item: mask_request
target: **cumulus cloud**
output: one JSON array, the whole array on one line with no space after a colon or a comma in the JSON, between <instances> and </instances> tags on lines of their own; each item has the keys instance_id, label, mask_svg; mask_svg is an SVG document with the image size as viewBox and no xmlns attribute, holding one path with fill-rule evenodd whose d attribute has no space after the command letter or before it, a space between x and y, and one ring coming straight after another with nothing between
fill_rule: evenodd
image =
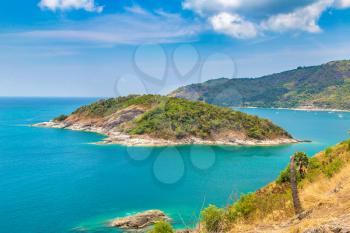
<instances>
[{"instance_id":1,"label":"cumulus cloud","mask_svg":"<svg viewBox=\"0 0 350 233\"><path fill-rule=\"evenodd\" d=\"M70 10L74 9L77 10L82 9L86 11L93 12L97 12L99 13L103 11L103 7L101 6L97 6L94 1L95 0L41 0L39 3L39 7L42 9L46 9L54 11L60 10L64 11L65 10Z\"/></svg>"},{"instance_id":2,"label":"cumulus cloud","mask_svg":"<svg viewBox=\"0 0 350 233\"><path fill-rule=\"evenodd\" d=\"M209 23L214 31L240 39L244 39L253 38L259 35L262 35L268 32L277 32L300 31L311 33L317 33L323 31L318 23L320 16L328 9L334 8L341 9L350 7L350 0L301 0L288 3L284 1L276 0L262 0L258 1L254 0L185 0L183 3L183 9L191 10L204 18L208 18ZM257 12L260 12L261 17L257 17ZM262 13L263 9L267 12Z\"/></svg>"},{"instance_id":3,"label":"cumulus cloud","mask_svg":"<svg viewBox=\"0 0 350 233\"><path fill-rule=\"evenodd\" d=\"M299 30L308 32L312 33L316 33L321 31L321 29L317 23L322 13L333 4L333 0L322 0L309 5L302 8L296 9L295 11L288 13L275 15L262 22L262 29L265 30L276 31L280 32L294 30Z\"/></svg>"},{"instance_id":4,"label":"cumulus cloud","mask_svg":"<svg viewBox=\"0 0 350 233\"><path fill-rule=\"evenodd\" d=\"M183 4L182 5L184 9L191 10L201 15L209 14L215 12L222 12L245 10L251 9L255 9L260 8L267 5L270 5L279 1L273 0L258 0L260 1L254 0L184 0ZM298 0L302 2L306 0Z\"/></svg>"},{"instance_id":5,"label":"cumulus cloud","mask_svg":"<svg viewBox=\"0 0 350 233\"><path fill-rule=\"evenodd\" d=\"M335 0L335 7L340 8L346 8L350 7L350 0Z\"/></svg>"},{"instance_id":6,"label":"cumulus cloud","mask_svg":"<svg viewBox=\"0 0 350 233\"><path fill-rule=\"evenodd\" d=\"M229 35L236 38L244 39L256 37L258 33L258 31L255 25L251 22L247 21L243 18L237 14L232 14L224 12L223 12L210 18L210 22L214 30L221 33Z\"/></svg>"},{"instance_id":7,"label":"cumulus cloud","mask_svg":"<svg viewBox=\"0 0 350 233\"><path fill-rule=\"evenodd\" d=\"M185 0L183 3L183 8L186 9L192 10L201 15L207 12L235 9L241 6L242 1L240 0Z\"/></svg>"}]
</instances>

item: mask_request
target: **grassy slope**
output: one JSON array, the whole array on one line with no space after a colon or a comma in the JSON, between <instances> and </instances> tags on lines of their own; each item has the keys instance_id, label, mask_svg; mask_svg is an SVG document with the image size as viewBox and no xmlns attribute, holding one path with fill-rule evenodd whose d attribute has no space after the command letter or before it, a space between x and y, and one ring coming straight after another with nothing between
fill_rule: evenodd
<instances>
[{"instance_id":1,"label":"grassy slope","mask_svg":"<svg viewBox=\"0 0 350 233\"><path fill-rule=\"evenodd\" d=\"M309 227L322 225L326 220L330 221L330 216L334 217L335 221L339 220L345 214L347 214L350 207L350 197L347 191L350 191L350 140L341 143L318 154L309 160L309 164L305 178L299 180L299 191L303 207L312 213L307 218L302 221L290 221L290 218L294 216L289 182L284 181L285 172L282 172L280 177L274 182L261 189L254 193L248 194L243 196L234 204L225 209L218 209L212 206L204 212L203 225L213 224L212 219L218 219L217 224L223 232L249 232L254 229L254 232L299 232Z\"/></svg>"},{"instance_id":2,"label":"grassy slope","mask_svg":"<svg viewBox=\"0 0 350 233\"><path fill-rule=\"evenodd\" d=\"M194 100L203 100L206 102L223 106L242 106L265 107L283 107L292 108L309 106L323 108L350 109L350 61L339 61L328 63L320 66L304 67L300 67L297 69L253 79L221 79L213 80L200 84L195 84L180 88L169 95Z\"/></svg>"},{"instance_id":3,"label":"grassy slope","mask_svg":"<svg viewBox=\"0 0 350 233\"><path fill-rule=\"evenodd\" d=\"M233 110L228 108L224 108L200 102L194 102L182 99L168 97L155 95L146 95L142 96L133 96L123 97L99 101L90 105L82 107L73 112L69 119L73 117L77 119L100 119L112 117L114 114L126 109L137 106L147 110L143 113L131 121L118 126L119 129L130 134L143 135L144 134L158 138L172 139L176 138L180 139L192 136L205 139L210 139L215 135L229 131L244 133L248 138L257 139L263 139L290 138L291 136L281 128L273 124L268 120L263 119ZM61 116L55 120L65 120L67 117Z\"/></svg>"}]
</instances>

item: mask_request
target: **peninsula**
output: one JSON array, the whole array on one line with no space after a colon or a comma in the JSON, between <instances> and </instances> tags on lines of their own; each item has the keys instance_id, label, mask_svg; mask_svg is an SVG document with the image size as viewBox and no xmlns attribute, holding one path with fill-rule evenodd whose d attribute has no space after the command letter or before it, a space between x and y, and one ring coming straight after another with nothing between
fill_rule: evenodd
<instances>
[{"instance_id":1,"label":"peninsula","mask_svg":"<svg viewBox=\"0 0 350 233\"><path fill-rule=\"evenodd\" d=\"M120 144L130 146L155 146L178 145L192 144L225 145L274 145L295 143L299 142L283 129L275 125L270 121L227 108L220 107L201 102L196 102L178 98L156 95L129 95L131 96L114 98L103 100L79 108L68 116L62 115L48 122L39 123L32 126L68 129L98 133L108 136L99 144Z\"/></svg>"}]
</instances>

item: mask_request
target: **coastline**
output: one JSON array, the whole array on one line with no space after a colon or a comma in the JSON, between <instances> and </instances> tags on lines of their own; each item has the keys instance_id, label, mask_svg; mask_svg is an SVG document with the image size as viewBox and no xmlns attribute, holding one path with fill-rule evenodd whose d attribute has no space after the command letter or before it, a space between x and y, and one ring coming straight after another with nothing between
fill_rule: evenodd
<instances>
[{"instance_id":1,"label":"coastline","mask_svg":"<svg viewBox=\"0 0 350 233\"><path fill-rule=\"evenodd\" d=\"M176 140L177 141L172 140L158 139L143 135L129 135L121 132L115 131L109 131L101 127L88 126L76 123L71 125L50 121L48 122L44 122L30 125L36 127L48 128L65 129L69 130L78 131L97 133L108 137L99 142L92 143L98 145L122 145L126 146L155 147L171 146L192 145L210 145L233 146L273 146L293 144L304 142L308 142L291 138L285 138L270 140L245 140L237 139L233 141L223 139L217 140L205 140L198 138L193 137L189 138Z\"/></svg>"},{"instance_id":2,"label":"coastline","mask_svg":"<svg viewBox=\"0 0 350 233\"><path fill-rule=\"evenodd\" d=\"M249 106L246 106L242 107L233 107L231 108L246 109L265 109L282 110L287 110L300 111L304 111L321 112L349 112L350 114L350 110L335 109L319 108L308 108L304 107L292 108L285 108L267 107L259 107Z\"/></svg>"}]
</instances>

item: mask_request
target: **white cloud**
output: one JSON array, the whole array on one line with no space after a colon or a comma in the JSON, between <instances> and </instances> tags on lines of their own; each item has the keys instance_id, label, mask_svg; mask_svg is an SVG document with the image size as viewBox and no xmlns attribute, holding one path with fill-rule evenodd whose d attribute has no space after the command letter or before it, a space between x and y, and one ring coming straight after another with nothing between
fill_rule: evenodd
<instances>
[{"instance_id":1,"label":"white cloud","mask_svg":"<svg viewBox=\"0 0 350 233\"><path fill-rule=\"evenodd\" d=\"M23 36L28 38L49 39L61 40L70 41L76 41L95 42L116 43L122 38L120 38L116 35L111 34L103 32L92 31L84 30L65 30L56 29L52 30L41 30L18 33L18 35Z\"/></svg>"},{"instance_id":2,"label":"white cloud","mask_svg":"<svg viewBox=\"0 0 350 233\"><path fill-rule=\"evenodd\" d=\"M336 6L334 7L341 8L346 8L350 7L350 0L335 0L334 5Z\"/></svg>"},{"instance_id":3,"label":"white cloud","mask_svg":"<svg viewBox=\"0 0 350 233\"><path fill-rule=\"evenodd\" d=\"M75 10L82 9L91 12L97 12L99 13L103 11L103 7L102 6L98 6L96 5L94 0L41 0L39 3L39 7L42 9L46 9L54 11L60 10L64 11L65 10L70 10L74 9Z\"/></svg>"},{"instance_id":4,"label":"white cloud","mask_svg":"<svg viewBox=\"0 0 350 233\"><path fill-rule=\"evenodd\" d=\"M258 35L258 31L256 27L253 23L246 20L237 14L231 14L226 12L222 12L210 18L209 20L214 30L221 33L237 38L242 39L253 38L257 36Z\"/></svg>"},{"instance_id":5,"label":"white cloud","mask_svg":"<svg viewBox=\"0 0 350 233\"><path fill-rule=\"evenodd\" d=\"M281 14L274 15L262 22L262 29L265 30L282 32L287 31L293 30L298 31L304 31L312 33L316 33L322 31L318 24L318 21L322 13L328 8L332 6L334 0L321 0L314 3L306 6L302 8L297 9L294 11L289 13Z\"/></svg>"},{"instance_id":6,"label":"white cloud","mask_svg":"<svg viewBox=\"0 0 350 233\"><path fill-rule=\"evenodd\" d=\"M138 5L134 5L130 7L125 7L124 9L128 12L133 13L131 14L147 15L148 13L148 12L139 6Z\"/></svg>"},{"instance_id":7,"label":"white cloud","mask_svg":"<svg viewBox=\"0 0 350 233\"><path fill-rule=\"evenodd\" d=\"M40 40L60 42L81 42L103 44L125 44L160 43L170 43L188 41L192 41L199 32L203 30L202 24L184 19L176 14L172 14L161 11L154 13L148 12L140 8L133 8L123 14L106 15L97 17L86 21L76 22L66 22L65 24L53 26L40 30L19 32L11 35L18 37L35 40Z\"/></svg>"},{"instance_id":8,"label":"white cloud","mask_svg":"<svg viewBox=\"0 0 350 233\"><path fill-rule=\"evenodd\" d=\"M259 35L262 35L268 32L278 32L301 31L311 33L318 33L323 31L318 23L319 19L326 10L334 8L341 9L350 7L350 0L300 0L297 2L285 2L278 0L262 0L258 1L254 0L184 0L183 5L183 9L191 10L203 18L207 18L213 30L219 33L228 35L235 38L242 39L253 38Z\"/></svg>"},{"instance_id":9,"label":"white cloud","mask_svg":"<svg viewBox=\"0 0 350 233\"><path fill-rule=\"evenodd\" d=\"M227 12L235 12L239 10L256 9L270 4L276 2L276 0L184 0L184 1L182 5L184 9L191 10L201 15L210 14L210 13Z\"/></svg>"},{"instance_id":10,"label":"white cloud","mask_svg":"<svg viewBox=\"0 0 350 233\"><path fill-rule=\"evenodd\" d=\"M203 14L208 11L218 11L226 9L226 10L238 8L241 4L242 0L185 0L183 3L183 8L185 9L192 10L200 14Z\"/></svg>"}]
</instances>

